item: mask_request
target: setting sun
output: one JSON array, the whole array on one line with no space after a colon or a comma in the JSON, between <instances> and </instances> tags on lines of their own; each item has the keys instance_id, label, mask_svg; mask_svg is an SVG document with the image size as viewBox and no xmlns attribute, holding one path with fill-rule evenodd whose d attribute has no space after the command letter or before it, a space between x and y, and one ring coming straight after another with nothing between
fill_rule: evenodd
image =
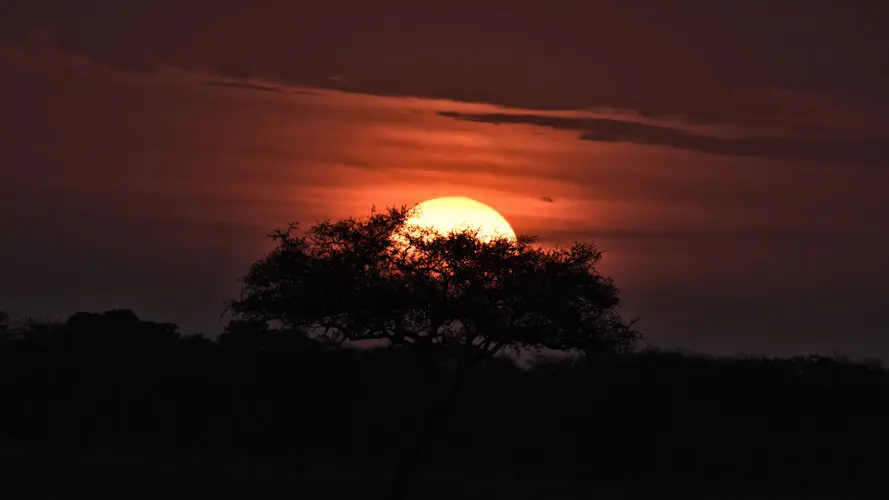
<instances>
[{"instance_id":1,"label":"setting sun","mask_svg":"<svg viewBox=\"0 0 889 500\"><path fill-rule=\"evenodd\" d=\"M471 228L479 231L479 238L485 242L499 237L516 238L515 232L509 223L501 214L491 207L470 198L457 196L435 198L422 202L416 206L417 214L406 222L407 224L431 229L443 235L453 232Z\"/></svg>"}]
</instances>

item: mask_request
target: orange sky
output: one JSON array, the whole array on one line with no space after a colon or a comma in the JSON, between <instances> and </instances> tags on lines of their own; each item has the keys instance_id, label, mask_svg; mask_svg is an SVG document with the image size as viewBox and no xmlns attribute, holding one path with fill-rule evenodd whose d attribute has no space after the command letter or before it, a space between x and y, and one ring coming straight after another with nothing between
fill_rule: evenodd
<instances>
[{"instance_id":1,"label":"orange sky","mask_svg":"<svg viewBox=\"0 0 889 500\"><path fill-rule=\"evenodd\" d=\"M63 317L74 310L131 307L144 315L178 322L188 329L214 330L221 302L237 293L236 279L269 247L262 235L278 225L367 213L371 206L411 204L436 196L467 195L498 209L519 233L535 234L549 244L591 238L608 252L602 266L624 291L628 313L643 315L642 329L653 342L720 351L793 351L843 347L835 327L857 323L865 337L886 329L874 319L883 313L889 265L881 250L886 244L881 173L872 165L845 164L846 177L832 176L835 165L811 160L711 154L687 148L629 142L578 140L580 130L523 123L493 123L460 119L438 113L526 115L532 111L453 101L391 97L277 85L252 81L253 88L206 84L223 80L214 74L168 69L154 76L125 73L54 51L39 53L3 50L0 89L6 97L1 144L15 168L4 172L3 224L15 232L11 243L4 243L2 269L16 290L0 297L12 308ZM734 137L746 130L646 118L623 110L533 112L535 120L549 118L611 118L715 137ZM819 310L820 321L806 323L827 300L836 307ZM811 324L807 333L786 333L802 323Z\"/></svg>"}]
</instances>

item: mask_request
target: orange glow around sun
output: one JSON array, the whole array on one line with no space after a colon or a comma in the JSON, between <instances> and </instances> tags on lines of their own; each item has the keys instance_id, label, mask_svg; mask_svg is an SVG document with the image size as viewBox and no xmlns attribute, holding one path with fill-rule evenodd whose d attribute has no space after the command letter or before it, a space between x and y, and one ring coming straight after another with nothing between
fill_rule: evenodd
<instances>
[{"instance_id":1,"label":"orange glow around sun","mask_svg":"<svg viewBox=\"0 0 889 500\"><path fill-rule=\"evenodd\" d=\"M491 207L468 197L453 196L436 198L425 201L416 206L417 214L407 221L407 225L427 228L443 235L456 231L471 229L477 230L479 238L483 241L490 241L496 238L503 237L515 239L516 235L510 224L501 214Z\"/></svg>"}]
</instances>

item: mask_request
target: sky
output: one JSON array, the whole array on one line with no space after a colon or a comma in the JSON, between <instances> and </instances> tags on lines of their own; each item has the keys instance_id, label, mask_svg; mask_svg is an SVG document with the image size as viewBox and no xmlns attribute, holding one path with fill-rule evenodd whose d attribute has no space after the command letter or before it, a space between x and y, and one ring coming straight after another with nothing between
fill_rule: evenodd
<instances>
[{"instance_id":1,"label":"sky","mask_svg":"<svg viewBox=\"0 0 889 500\"><path fill-rule=\"evenodd\" d=\"M370 208L408 204L439 196L470 196L499 210L520 234L536 234L545 245L591 240L606 252L600 268L620 286L626 316L641 316L638 326L652 344L720 354L790 355L817 352L889 359L889 209L889 4L880 0L618 1L325 1L7 0L0 5L0 228L0 309L59 320L75 312L127 307L148 319L177 322L185 332L218 333L224 301L237 297L240 276L272 247L265 235L275 227L369 213Z\"/></svg>"}]
</instances>

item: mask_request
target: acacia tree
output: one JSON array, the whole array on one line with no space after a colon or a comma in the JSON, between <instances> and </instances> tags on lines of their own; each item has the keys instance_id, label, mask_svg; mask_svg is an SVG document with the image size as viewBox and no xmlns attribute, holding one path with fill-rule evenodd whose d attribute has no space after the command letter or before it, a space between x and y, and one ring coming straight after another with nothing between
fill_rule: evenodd
<instances>
[{"instance_id":1,"label":"acacia tree","mask_svg":"<svg viewBox=\"0 0 889 500\"><path fill-rule=\"evenodd\" d=\"M320 222L302 233L295 223L270 235L278 244L266 257L253 264L244 279L241 297L228 305L239 321L274 322L289 330L309 331L332 343L386 339L392 344L422 348L445 347L469 363L492 356L507 347L592 351L610 351L631 349L640 336L620 315L618 291L612 280L597 273L596 267L602 255L593 244L579 242L568 248L545 249L536 245L531 237L484 240L472 229L441 235L430 230L406 225L413 210L403 207L371 212L369 217Z\"/></svg>"},{"instance_id":2,"label":"acacia tree","mask_svg":"<svg viewBox=\"0 0 889 500\"><path fill-rule=\"evenodd\" d=\"M568 248L543 249L530 237L484 239L472 228L444 235L408 224L414 210L403 207L371 212L368 217L321 222L301 232L296 224L269 234L278 244L266 257L253 264L243 281L242 296L228 305L238 321L280 324L283 330L313 333L336 346L348 341L388 340L391 345L446 352L455 362L454 383L440 405L428 417L417 447L401 466L391 496L400 499L424 449L428 432L456 403L469 367L508 348L542 348L596 352L631 350L640 335L620 317L618 291L611 279L598 274L596 267L602 255L592 243L576 243Z\"/></svg>"}]
</instances>

